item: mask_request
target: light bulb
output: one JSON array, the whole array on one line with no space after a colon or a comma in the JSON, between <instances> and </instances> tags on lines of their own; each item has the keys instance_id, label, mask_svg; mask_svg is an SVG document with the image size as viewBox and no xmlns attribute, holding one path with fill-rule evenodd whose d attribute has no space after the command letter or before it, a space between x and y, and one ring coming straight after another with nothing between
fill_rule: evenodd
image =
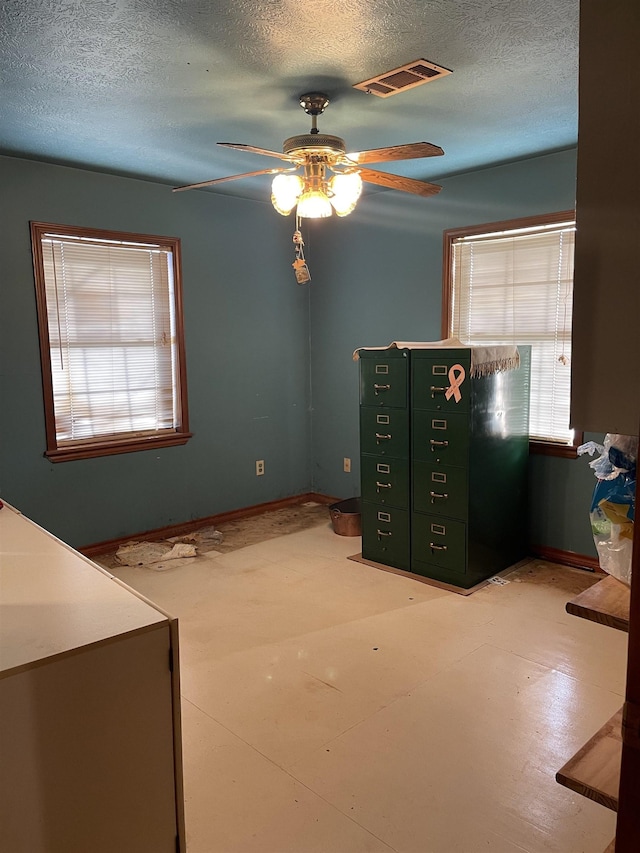
<instances>
[{"instance_id":1,"label":"light bulb","mask_svg":"<svg viewBox=\"0 0 640 853\"><path fill-rule=\"evenodd\" d=\"M332 194L329 199L338 216L345 216L352 212L356 205L362 191L362 180L358 172L336 173L329 182L329 189Z\"/></svg>"},{"instance_id":2,"label":"light bulb","mask_svg":"<svg viewBox=\"0 0 640 853\"><path fill-rule=\"evenodd\" d=\"M332 206L326 194L320 190L314 189L306 191L299 196L297 207L297 215L303 218L324 218L332 215Z\"/></svg>"},{"instance_id":3,"label":"light bulb","mask_svg":"<svg viewBox=\"0 0 640 853\"><path fill-rule=\"evenodd\" d=\"M271 201L275 209L282 215L288 215L293 209L303 189L303 182L299 175L291 175L279 174L273 179Z\"/></svg>"}]
</instances>

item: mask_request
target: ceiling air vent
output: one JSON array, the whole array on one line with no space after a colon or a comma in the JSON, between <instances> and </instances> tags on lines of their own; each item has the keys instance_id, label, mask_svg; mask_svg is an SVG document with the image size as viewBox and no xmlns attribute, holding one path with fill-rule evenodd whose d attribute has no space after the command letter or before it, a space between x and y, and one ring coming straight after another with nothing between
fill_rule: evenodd
<instances>
[{"instance_id":1,"label":"ceiling air vent","mask_svg":"<svg viewBox=\"0 0 640 853\"><path fill-rule=\"evenodd\" d=\"M376 76L360 83L354 84L354 88L382 97L388 97L440 78L453 72L450 70L423 59L419 59L400 67Z\"/></svg>"}]
</instances>

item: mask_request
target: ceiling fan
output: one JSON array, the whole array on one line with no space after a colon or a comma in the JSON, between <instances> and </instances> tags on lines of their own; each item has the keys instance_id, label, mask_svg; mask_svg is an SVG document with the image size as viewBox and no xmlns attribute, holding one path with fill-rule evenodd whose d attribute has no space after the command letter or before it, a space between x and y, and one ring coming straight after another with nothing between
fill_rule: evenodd
<instances>
[{"instance_id":1,"label":"ceiling fan","mask_svg":"<svg viewBox=\"0 0 640 853\"><path fill-rule=\"evenodd\" d=\"M291 165L277 168L265 169L219 178L174 188L174 192L216 185L223 182L267 174L275 175L272 185L271 201L276 210L283 215L288 215L295 207L297 216L304 218L318 218L330 216L334 210L338 216L345 216L354 209L361 192L363 182L423 196L430 196L439 192L441 187L435 184L361 167L365 164L396 161L444 155L442 148L426 142L419 142L349 153L343 138L320 133L317 127L317 117L323 113L330 101L326 94L314 92L300 95L299 104L312 119L310 134L292 136L284 141L282 153L240 143L217 143L222 146L277 158Z\"/></svg>"}]
</instances>

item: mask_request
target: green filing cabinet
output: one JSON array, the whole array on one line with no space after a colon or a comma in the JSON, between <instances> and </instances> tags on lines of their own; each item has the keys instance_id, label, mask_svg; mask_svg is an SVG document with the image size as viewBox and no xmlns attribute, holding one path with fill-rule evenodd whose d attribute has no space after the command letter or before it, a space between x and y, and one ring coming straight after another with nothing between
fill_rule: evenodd
<instances>
[{"instance_id":1,"label":"green filing cabinet","mask_svg":"<svg viewBox=\"0 0 640 853\"><path fill-rule=\"evenodd\" d=\"M411 349L382 351L362 350L361 391L368 403L393 389L373 389L377 359L382 365L393 354L394 364L407 364L408 384L405 408L400 389L393 388L397 428L376 433L393 437L376 439L367 404L361 407L361 460L363 507L363 557L466 589L510 566L527 555L527 483L530 347L521 347L519 368L472 377L471 348ZM393 481L378 476L383 457L391 447L394 455L386 458ZM392 538L402 543L408 530L407 552L390 548ZM405 508L408 488L408 518L400 514ZM388 410L379 402L377 411ZM408 443L404 443L404 428L408 434Z\"/></svg>"},{"instance_id":2,"label":"green filing cabinet","mask_svg":"<svg viewBox=\"0 0 640 853\"><path fill-rule=\"evenodd\" d=\"M360 421L362 512L362 554L365 559L404 570L410 570L410 431L409 394L410 374L408 352L399 350L390 350L382 352L362 351L360 363Z\"/></svg>"}]
</instances>

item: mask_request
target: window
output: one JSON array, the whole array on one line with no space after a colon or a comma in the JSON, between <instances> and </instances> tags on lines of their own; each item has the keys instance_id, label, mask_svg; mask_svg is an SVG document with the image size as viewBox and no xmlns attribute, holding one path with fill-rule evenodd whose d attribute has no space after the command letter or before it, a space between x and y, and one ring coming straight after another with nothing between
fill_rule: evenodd
<instances>
[{"instance_id":1,"label":"window","mask_svg":"<svg viewBox=\"0 0 640 853\"><path fill-rule=\"evenodd\" d=\"M468 344L483 345L515 343L532 346L530 417L531 449L561 455L575 455L575 443L583 439L569 428L571 336L575 218L573 211L545 216L445 231L445 248L443 308L443 332L445 337L453 336Z\"/></svg>"},{"instance_id":2,"label":"window","mask_svg":"<svg viewBox=\"0 0 640 853\"><path fill-rule=\"evenodd\" d=\"M47 444L45 455L53 461L77 459L185 443L189 439L178 239L93 230L31 222L31 231L41 351Z\"/></svg>"}]
</instances>

